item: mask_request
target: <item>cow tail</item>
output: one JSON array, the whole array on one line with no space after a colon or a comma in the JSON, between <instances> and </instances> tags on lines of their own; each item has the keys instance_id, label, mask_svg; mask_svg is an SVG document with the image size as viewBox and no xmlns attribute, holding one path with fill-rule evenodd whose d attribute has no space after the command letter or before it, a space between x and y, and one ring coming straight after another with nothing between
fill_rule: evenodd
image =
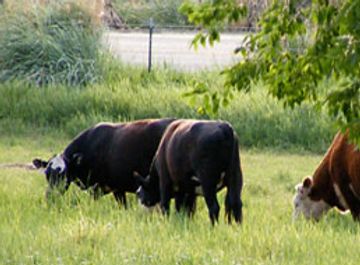
<instances>
[{"instance_id":1,"label":"cow tail","mask_svg":"<svg viewBox=\"0 0 360 265\"><path fill-rule=\"evenodd\" d=\"M238 144L238 140L235 134L233 134L234 139L232 149L232 154L230 162L225 174L226 180L227 192L225 202L225 214L227 218L229 223L231 223L231 214L237 223L240 223L242 220L242 208L241 193L243 182L242 170L241 170L239 150Z\"/></svg>"}]
</instances>

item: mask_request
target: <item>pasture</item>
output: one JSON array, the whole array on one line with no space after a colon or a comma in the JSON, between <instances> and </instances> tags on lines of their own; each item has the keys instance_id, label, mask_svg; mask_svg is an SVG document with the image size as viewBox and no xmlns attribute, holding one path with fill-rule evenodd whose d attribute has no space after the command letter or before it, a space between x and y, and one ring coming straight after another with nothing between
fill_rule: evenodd
<instances>
[{"instance_id":1,"label":"pasture","mask_svg":"<svg viewBox=\"0 0 360 265\"><path fill-rule=\"evenodd\" d=\"M111 195L106 196L94 202L89 195L72 186L69 192L63 197L47 203L44 198L46 183L45 177L39 171L31 171L20 168L0 168L0 237L1 241L0 256L0 264L357 264L360 258L358 250L359 240L359 226L353 222L350 215L341 215L333 210L318 223L301 221L293 223L291 217L294 186L304 175L312 173L322 156L309 153L298 154L294 153L247 149L241 151L241 157L245 183L243 191L244 212L244 220L241 226L226 224L224 218L224 190L218 194L221 206L220 223L211 228L203 198L198 198L197 211L193 219L188 219L184 215L175 213L173 207L169 218L164 218L158 212L148 213L139 206L134 196L130 196L130 206L128 210L119 207ZM63 135L17 137L5 136L0 139L0 159L1 163L29 162L35 156L47 157L62 149L69 139Z\"/></svg>"},{"instance_id":2,"label":"pasture","mask_svg":"<svg viewBox=\"0 0 360 265\"><path fill-rule=\"evenodd\" d=\"M306 105L295 109L283 109L280 104L267 96L260 87L249 94L238 94L228 107L221 110L216 117L230 121L239 135L240 140L241 158L245 184L242 195L244 220L242 226L226 225L224 218L224 190L218 194L221 207L219 224L211 228L203 198L198 198L197 212L192 220L175 213L173 208L169 218L164 218L156 212L148 213L139 206L134 195L130 196L130 206L128 210L119 208L111 194L93 202L89 195L74 186L63 196L47 203L44 197L46 186L46 179L40 172L26 170L22 168L0 168L0 264L338 264L358 264L359 228L348 215L343 216L333 211L318 223L299 221L292 224L292 199L295 184L304 176L312 173L330 142L334 131L325 115L317 112ZM123 121L151 117L209 118L196 112L197 101L190 104L182 95L191 88L195 79L205 82L214 90L222 84L219 76L208 73L193 75L178 73L168 69L159 70L149 75L140 69L117 65L109 74L105 82L86 87L49 86L40 88L13 82L0 85L0 163L30 163L34 157L47 158L61 151L78 132L100 121Z\"/></svg>"},{"instance_id":3,"label":"pasture","mask_svg":"<svg viewBox=\"0 0 360 265\"><path fill-rule=\"evenodd\" d=\"M62 34L49 34L48 13L36 12L36 16L1 16L0 31L7 33L1 41L0 58L9 58L0 62L0 207L0 265L31 264L189 264L358 264L360 259L359 249L359 224L354 223L350 215L342 215L333 210L318 223L301 220L292 223L292 200L295 184L315 170L336 131L332 120L323 113L306 104L289 109L266 95L264 84L258 83L248 95L234 91L234 99L216 114L205 114L199 111L207 98L203 95L197 98L183 96L199 84L219 93L223 90L223 77L213 72L186 74L167 69L155 69L150 75L146 70L120 64L109 58L106 52L94 50L92 46L98 44L98 32L83 35L84 27L72 27L73 23L67 23L69 17L77 18L77 9L59 9L60 19L68 29L50 24ZM219 225L211 226L203 199L199 196L196 214L191 220L183 214L176 214L173 208L169 217L163 217L157 212L147 212L139 206L134 195L129 196L130 206L127 210L118 206L111 194L96 201L73 185L64 196L45 201L46 180L42 172L6 165L28 163L35 157L47 158L62 151L74 136L84 129L101 121L117 122L158 117L221 119L229 121L239 136L244 183L242 198L244 204L242 225L227 225L224 219L224 190L218 194L221 209ZM87 52L78 57L70 49L74 42ZM39 29L38 34L29 34L34 28ZM23 36L27 36L28 46L24 44ZM66 46L59 53L59 43ZM327 89L331 89L333 84L325 84ZM24 45L32 53L24 52ZM85 13L83 19L91 19ZM67 51L69 56L62 57Z\"/></svg>"}]
</instances>

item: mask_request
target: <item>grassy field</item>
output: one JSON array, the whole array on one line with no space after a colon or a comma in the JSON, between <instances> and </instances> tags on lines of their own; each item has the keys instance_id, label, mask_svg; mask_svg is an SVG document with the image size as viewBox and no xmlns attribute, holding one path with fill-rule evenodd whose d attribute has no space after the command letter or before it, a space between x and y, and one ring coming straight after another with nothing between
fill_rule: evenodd
<instances>
[{"instance_id":1,"label":"grassy field","mask_svg":"<svg viewBox=\"0 0 360 265\"><path fill-rule=\"evenodd\" d=\"M102 50L99 56L99 64L93 64L95 72L84 77L90 77L91 82L65 82L65 77L58 78L59 82L31 81L35 73L42 77L53 79L44 69L54 69L51 65L59 66L69 48L57 52L63 41L45 41L34 34L29 34L28 26L38 27L38 23L19 24L16 15L11 28L4 16L0 32L8 32L3 39L9 46L3 45L2 54L19 60L15 63L5 60L0 72L7 75L12 68L15 74L0 83L0 265L27 264L64 264L68 265L103 264L339 264L358 264L360 259L359 244L359 225L354 223L349 215L341 215L334 210L318 223L300 221L292 223L292 198L295 184L305 175L311 174L321 159L321 155L327 148L336 130L328 117L307 105L290 109L283 109L281 103L269 98L260 83L248 94L234 92L234 100L212 117L201 115L196 111L202 102L183 97L184 93L194 89L194 83L204 83L212 92L221 90L224 82L218 73L199 73L193 74L179 73L170 69L157 69L149 75L146 70L122 65L112 60ZM218 194L221 204L221 219L218 225L211 227L203 199L199 197L196 216L192 220L173 211L167 219L156 212L148 213L138 206L135 196L131 194L129 210L118 207L111 195L94 202L89 195L72 186L65 196L49 202L45 201L46 180L41 172L3 165L11 163L28 163L35 157L47 158L62 151L72 138L82 130L101 121L119 122L151 117L204 118L222 119L229 121L239 135L242 165L244 174L243 207L244 222L241 226L224 224L224 190ZM57 48L46 54L51 60L46 64L43 57L36 61L38 52L29 44L45 44L36 47L47 52L52 47ZM81 68L73 71L69 68L63 73L70 77L83 69L82 64L75 64ZM23 46L30 47L33 56L29 56L27 51L18 58L16 48L23 52ZM76 40L83 32L82 26L75 29L74 42L85 48ZM29 37L29 42L25 45L22 38L23 34ZM48 24L45 19L44 32L48 32ZM13 36L20 36L18 43L13 41ZM85 41L91 49L93 41Z\"/></svg>"},{"instance_id":2,"label":"grassy field","mask_svg":"<svg viewBox=\"0 0 360 265\"><path fill-rule=\"evenodd\" d=\"M223 190L218 196L221 203L220 223L213 228L210 224L203 198L198 198L197 211L193 220L172 212L169 218L165 218L157 213L148 213L138 205L133 195L130 196L130 209L119 208L110 194L94 202L86 193L73 186L65 196L49 204L44 199L46 184L44 176L39 172L16 168L0 168L0 264L159 264L358 264L360 257L358 247L360 242L359 233L359 225L354 223L349 215L341 215L334 210L318 223L300 221L293 223L291 202L295 184L305 175L313 171L322 156L309 154L298 155L282 152L242 150L241 155L245 184L243 192L244 210L244 220L241 226L227 225L224 220ZM1 163L28 162L36 156L47 157L57 150L61 150L68 139L62 136L51 135L47 137L2 137L0 141L0 159Z\"/></svg>"},{"instance_id":3,"label":"grassy field","mask_svg":"<svg viewBox=\"0 0 360 265\"><path fill-rule=\"evenodd\" d=\"M227 109L221 109L216 118L230 121L239 135L245 184L243 192L244 221L241 226L224 224L224 190L219 195L221 210L221 221L215 228L211 227L203 199L199 197L197 213L191 220L173 212L168 219L156 213L147 213L138 205L134 196L130 196L130 210L119 208L112 196L106 196L95 202L87 194L72 186L66 195L50 203L46 202L44 196L46 185L45 177L39 172L16 168L0 168L0 264L182 264L357 264L359 259L357 247L360 240L357 235L359 228L348 215L343 216L333 211L319 223L300 222L292 223L292 198L295 184L305 175L312 173L316 165L321 159L320 155L329 145L334 129L326 116L313 110L308 106L284 110L279 103L270 99L259 86L250 94L237 94ZM149 74L143 69L119 66L111 69L105 82L85 87L68 87L58 86L34 87L18 82L0 84L0 163L28 163L35 157L47 158L61 151L79 131L100 121L123 121L151 117L165 117L206 118L196 113L196 105L190 105L181 95L192 88L194 80L205 82L213 89L221 88L221 78L212 72L193 75L179 73L166 69Z\"/></svg>"}]
</instances>

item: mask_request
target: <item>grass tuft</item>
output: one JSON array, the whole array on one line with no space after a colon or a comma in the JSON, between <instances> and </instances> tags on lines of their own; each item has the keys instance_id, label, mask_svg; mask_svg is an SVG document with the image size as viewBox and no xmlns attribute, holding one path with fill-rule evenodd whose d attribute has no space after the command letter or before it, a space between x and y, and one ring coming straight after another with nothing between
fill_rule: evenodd
<instances>
[{"instance_id":1,"label":"grass tuft","mask_svg":"<svg viewBox=\"0 0 360 265\"><path fill-rule=\"evenodd\" d=\"M1 10L0 23L0 81L4 82L10 80L22 80L39 86L51 84L84 85L98 81L101 77L100 52L100 28L89 12L76 3L71 1L66 3L53 3L45 8L38 5L24 7L14 6Z\"/></svg>"}]
</instances>

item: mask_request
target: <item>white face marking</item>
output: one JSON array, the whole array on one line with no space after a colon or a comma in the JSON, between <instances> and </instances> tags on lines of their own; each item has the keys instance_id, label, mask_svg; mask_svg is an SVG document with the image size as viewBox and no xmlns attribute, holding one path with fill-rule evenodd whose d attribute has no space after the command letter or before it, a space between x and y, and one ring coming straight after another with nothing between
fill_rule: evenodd
<instances>
[{"instance_id":1,"label":"white face marking","mask_svg":"<svg viewBox=\"0 0 360 265\"><path fill-rule=\"evenodd\" d=\"M49 165L51 169L56 170L56 169L60 169L60 172L58 173L63 173L65 171L66 167L66 165L64 160L59 154L57 155L49 161Z\"/></svg>"},{"instance_id":2,"label":"white face marking","mask_svg":"<svg viewBox=\"0 0 360 265\"><path fill-rule=\"evenodd\" d=\"M319 220L322 215L328 211L331 207L331 206L324 201L323 200L315 201L311 200L311 199L308 195L310 191L310 188L303 187L303 185L299 183L296 187L297 192L296 193L293 201L294 205L294 209L293 218L297 219L302 213L306 219L314 218L315 220Z\"/></svg>"},{"instance_id":3,"label":"white face marking","mask_svg":"<svg viewBox=\"0 0 360 265\"><path fill-rule=\"evenodd\" d=\"M335 182L333 185L336 196L337 196L340 203L342 207L346 209L346 210L350 208L349 207L339 187Z\"/></svg>"}]
</instances>

